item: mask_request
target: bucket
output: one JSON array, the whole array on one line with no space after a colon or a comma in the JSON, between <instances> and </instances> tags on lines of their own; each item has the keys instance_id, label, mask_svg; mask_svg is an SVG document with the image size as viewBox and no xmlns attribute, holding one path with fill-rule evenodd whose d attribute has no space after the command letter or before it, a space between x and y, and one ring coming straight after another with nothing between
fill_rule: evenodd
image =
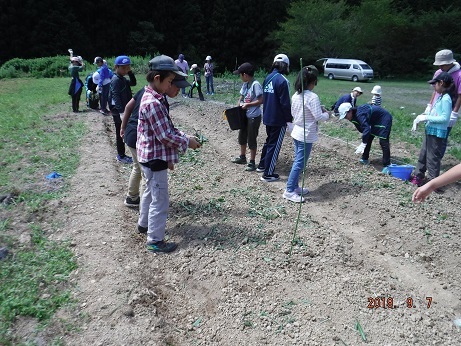
<instances>
[{"instance_id":1,"label":"bucket","mask_svg":"<svg viewBox=\"0 0 461 346\"><path fill-rule=\"evenodd\" d=\"M388 166L388 169L391 175L404 181L408 181L410 177L412 172L415 167L410 165L400 165L392 164Z\"/></svg>"},{"instance_id":2,"label":"bucket","mask_svg":"<svg viewBox=\"0 0 461 346\"><path fill-rule=\"evenodd\" d=\"M232 131L233 130L237 130L242 129L246 127L247 123L246 111L239 106L227 109L223 112L224 116L227 120Z\"/></svg>"}]
</instances>

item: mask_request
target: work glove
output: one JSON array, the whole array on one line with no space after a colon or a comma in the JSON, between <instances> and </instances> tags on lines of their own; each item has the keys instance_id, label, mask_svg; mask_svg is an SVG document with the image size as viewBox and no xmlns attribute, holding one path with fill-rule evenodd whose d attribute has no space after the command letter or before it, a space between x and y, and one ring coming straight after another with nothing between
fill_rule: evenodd
<instances>
[{"instance_id":1,"label":"work glove","mask_svg":"<svg viewBox=\"0 0 461 346\"><path fill-rule=\"evenodd\" d=\"M101 93L102 91L99 86L100 85L96 86L96 89L95 89L97 93Z\"/></svg>"},{"instance_id":2,"label":"work glove","mask_svg":"<svg viewBox=\"0 0 461 346\"><path fill-rule=\"evenodd\" d=\"M417 126L420 122L427 121L427 114L419 114L415 119L413 123L412 129L411 130L416 132Z\"/></svg>"},{"instance_id":3,"label":"work glove","mask_svg":"<svg viewBox=\"0 0 461 346\"><path fill-rule=\"evenodd\" d=\"M423 114L425 114L429 115L431 111L432 107L431 104L427 104L427 106L424 111Z\"/></svg>"},{"instance_id":4,"label":"work glove","mask_svg":"<svg viewBox=\"0 0 461 346\"><path fill-rule=\"evenodd\" d=\"M355 154L363 154L364 151L367 144L362 142L356 149Z\"/></svg>"},{"instance_id":5,"label":"work glove","mask_svg":"<svg viewBox=\"0 0 461 346\"><path fill-rule=\"evenodd\" d=\"M288 133L291 133L293 131L294 125L292 122L287 122L287 129Z\"/></svg>"},{"instance_id":6,"label":"work glove","mask_svg":"<svg viewBox=\"0 0 461 346\"><path fill-rule=\"evenodd\" d=\"M455 124L457 120L458 116L458 112L452 111L450 118L449 124L448 127L452 128Z\"/></svg>"}]
</instances>

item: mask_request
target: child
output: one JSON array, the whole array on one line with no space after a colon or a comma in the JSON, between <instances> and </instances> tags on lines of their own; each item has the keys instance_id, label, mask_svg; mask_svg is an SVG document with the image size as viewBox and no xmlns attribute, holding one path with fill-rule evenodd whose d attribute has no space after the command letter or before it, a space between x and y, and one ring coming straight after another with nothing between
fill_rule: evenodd
<instances>
[{"instance_id":1,"label":"child","mask_svg":"<svg viewBox=\"0 0 461 346\"><path fill-rule=\"evenodd\" d=\"M137 159L136 145L138 120L139 109L142 97L145 91L144 87L138 91L128 103L125 108L125 112L122 121L120 133L129 149L132 155L133 161L132 171L130 175L128 186L128 192L124 201L125 206L132 208L136 208L139 207L140 201L140 195L144 189L140 189L142 174L141 166ZM173 98L177 96L179 88L188 87L191 85L186 81L185 77L175 74L175 77L170 87L166 93L166 95ZM168 102L166 107L169 108Z\"/></svg>"},{"instance_id":2,"label":"child","mask_svg":"<svg viewBox=\"0 0 461 346\"><path fill-rule=\"evenodd\" d=\"M125 154L125 145L121 136L120 137L121 119L121 115L123 115L125 107L132 97L131 86L136 86L136 79L131 69L131 62L129 57L124 55L116 57L114 65L115 65L115 73L111 80L109 97L111 101L110 110L112 114L116 131L116 141L118 154L116 158L120 163L131 164L133 159ZM129 82L124 76L128 74L129 78Z\"/></svg>"},{"instance_id":3,"label":"child","mask_svg":"<svg viewBox=\"0 0 461 346\"><path fill-rule=\"evenodd\" d=\"M194 79L191 87L189 91L189 98L193 98L193 88L197 88L199 96L200 101L204 101L204 97L202 92L201 89L201 71L197 64L193 64L190 69L190 71L192 71Z\"/></svg>"},{"instance_id":4,"label":"child","mask_svg":"<svg viewBox=\"0 0 461 346\"><path fill-rule=\"evenodd\" d=\"M261 110L259 106L263 103L262 88L259 82L254 79L254 68L251 64L246 62L239 66L237 70L232 73L235 74L240 74L240 78L244 82L240 91L240 96L237 103L239 105L246 111L247 121L247 126L244 128L239 130L238 141L240 145L240 157L238 157L231 162L241 164L247 164L246 155L247 142L250 150L250 161L245 170L248 171L256 171L256 165L255 160L257 148L257 139L261 122Z\"/></svg>"},{"instance_id":5,"label":"child","mask_svg":"<svg viewBox=\"0 0 461 346\"><path fill-rule=\"evenodd\" d=\"M79 113L79 104L82 91L83 87L83 83L79 77L79 72L82 72L85 65L81 56L73 56L73 52L72 49L69 49L70 57L70 64L68 68L72 78L68 93L71 97L72 101L72 109L74 113Z\"/></svg>"},{"instance_id":6,"label":"child","mask_svg":"<svg viewBox=\"0 0 461 346\"><path fill-rule=\"evenodd\" d=\"M279 54L274 57L271 73L265 79L263 86L263 122L266 127L266 131L267 137L262 150L260 162L256 171L264 173L260 180L266 182L271 182L279 180L279 175L274 173L276 164L288 123L292 121L289 85L289 81L284 75L288 75L290 62L288 57L284 54Z\"/></svg>"},{"instance_id":7,"label":"child","mask_svg":"<svg viewBox=\"0 0 461 346\"><path fill-rule=\"evenodd\" d=\"M364 93L360 87L356 87L354 88L353 88L351 93L341 96L333 106L332 109L336 115L337 114L339 113L338 109L341 104L346 103L350 103L354 109L356 106L356 102L358 97Z\"/></svg>"},{"instance_id":8,"label":"child","mask_svg":"<svg viewBox=\"0 0 461 346\"><path fill-rule=\"evenodd\" d=\"M137 132L137 157L146 180L146 188L142 196L140 207L140 214L138 222L138 231L147 231L147 249L153 252L173 252L177 246L174 242L166 243L164 239L169 202L168 189L168 178L167 169L174 169L174 163L178 163L178 151L184 152L187 148L198 149L200 145L196 138L187 135L175 128L170 118L164 93L168 90L176 74L184 75L175 64L173 59L164 55L153 58L149 63L149 71L145 77L149 84L145 89L140 105Z\"/></svg>"},{"instance_id":9,"label":"child","mask_svg":"<svg viewBox=\"0 0 461 346\"><path fill-rule=\"evenodd\" d=\"M206 59L206 64L205 62L204 67L206 82L207 90L206 94L209 95L214 95L213 76L213 71L214 67L212 62L210 61L212 60L211 56L207 56Z\"/></svg>"},{"instance_id":10,"label":"child","mask_svg":"<svg viewBox=\"0 0 461 346\"><path fill-rule=\"evenodd\" d=\"M300 174L305 168L310 155L313 143L318 140L318 122L328 120L329 114L325 108L321 106L318 96L311 91L317 86L318 70L313 66L309 66L303 68L299 73L295 82L296 93L292 96L291 112L293 116L293 128L290 135L293 137L294 149L294 160L291 171L288 178L286 189L283 194L283 198L296 203L304 202L304 197L309 191L305 188L300 188L298 183Z\"/></svg>"},{"instance_id":11,"label":"child","mask_svg":"<svg viewBox=\"0 0 461 346\"><path fill-rule=\"evenodd\" d=\"M381 86L377 85L375 85L372 90L371 93L373 95L370 103L373 105L377 106L381 106L382 102L381 93L382 95Z\"/></svg>"},{"instance_id":12,"label":"child","mask_svg":"<svg viewBox=\"0 0 461 346\"><path fill-rule=\"evenodd\" d=\"M431 180L423 186L416 189L412 197L412 202L423 202L430 193L444 186L459 180L461 179L461 164L456 165L458 166L453 167L449 170L438 177Z\"/></svg>"},{"instance_id":13,"label":"child","mask_svg":"<svg viewBox=\"0 0 461 346\"><path fill-rule=\"evenodd\" d=\"M343 103L338 108L340 119L346 118L354 124L356 128L362 135L362 142L356 149L355 154L362 154L362 157L359 162L363 164L368 164L369 154L374 137L378 137L383 154L382 162L383 166L383 173L389 173L387 168L390 164L390 145L389 138L392 126L392 115L386 110L381 107L366 104L355 108L349 103Z\"/></svg>"},{"instance_id":14,"label":"child","mask_svg":"<svg viewBox=\"0 0 461 346\"><path fill-rule=\"evenodd\" d=\"M427 169L428 173L428 179L429 181L439 176L442 156L443 143L448 133L447 129L450 121L450 117L452 110L452 100L447 91L451 87L453 80L449 73L445 72L444 71L428 82L435 87L433 88L439 95L433 106L429 114L424 114L418 115L413 124L412 130L415 131L419 122L426 121L425 137L424 137L415 172L415 176L411 179L411 183L418 186L423 185L423 181Z\"/></svg>"},{"instance_id":15,"label":"child","mask_svg":"<svg viewBox=\"0 0 461 346\"><path fill-rule=\"evenodd\" d=\"M108 100L111 80L113 76L112 71L108 67L106 61L101 57L96 57L94 60L94 65L97 65L98 67L97 71L93 75L93 81L98 84L97 90L100 96L99 98L100 102L100 113L104 115L109 115L109 110L107 109L108 105Z\"/></svg>"}]
</instances>

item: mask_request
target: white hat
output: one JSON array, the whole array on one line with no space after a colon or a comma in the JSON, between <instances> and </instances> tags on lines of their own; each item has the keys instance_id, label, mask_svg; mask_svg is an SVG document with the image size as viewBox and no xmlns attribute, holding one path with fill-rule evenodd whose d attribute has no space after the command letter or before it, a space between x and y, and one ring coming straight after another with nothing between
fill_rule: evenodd
<instances>
[{"instance_id":1,"label":"white hat","mask_svg":"<svg viewBox=\"0 0 461 346\"><path fill-rule=\"evenodd\" d=\"M435 65L439 66L442 65L448 65L453 63L457 61L453 58L453 53L451 50L445 49L436 53L435 58L435 62L432 64Z\"/></svg>"},{"instance_id":2,"label":"white hat","mask_svg":"<svg viewBox=\"0 0 461 346\"><path fill-rule=\"evenodd\" d=\"M356 91L362 93L363 93L362 89L360 87L356 87L351 91Z\"/></svg>"},{"instance_id":3,"label":"white hat","mask_svg":"<svg viewBox=\"0 0 461 346\"><path fill-rule=\"evenodd\" d=\"M205 60L207 61L211 61L212 60L211 56L208 55Z\"/></svg>"},{"instance_id":4,"label":"white hat","mask_svg":"<svg viewBox=\"0 0 461 346\"><path fill-rule=\"evenodd\" d=\"M351 103L343 103L339 106L338 111L340 116L339 119L343 119L345 118L347 113L352 107Z\"/></svg>"},{"instance_id":5,"label":"white hat","mask_svg":"<svg viewBox=\"0 0 461 346\"><path fill-rule=\"evenodd\" d=\"M100 73L96 71L96 72L93 73L92 77L93 83L98 84L99 84L100 80Z\"/></svg>"},{"instance_id":6,"label":"white hat","mask_svg":"<svg viewBox=\"0 0 461 346\"><path fill-rule=\"evenodd\" d=\"M190 70L196 69L198 66L197 64L193 64L190 68Z\"/></svg>"},{"instance_id":7,"label":"white hat","mask_svg":"<svg viewBox=\"0 0 461 346\"><path fill-rule=\"evenodd\" d=\"M381 87L379 85L375 85L372 90L371 93L372 94L376 94L381 95L382 91L381 92Z\"/></svg>"},{"instance_id":8,"label":"white hat","mask_svg":"<svg viewBox=\"0 0 461 346\"><path fill-rule=\"evenodd\" d=\"M275 62L280 61L285 63L289 66L290 65L289 58L288 59L287 55L283 54L277 54L275 57L273 62Z\"/></svg>"}]
</instances>

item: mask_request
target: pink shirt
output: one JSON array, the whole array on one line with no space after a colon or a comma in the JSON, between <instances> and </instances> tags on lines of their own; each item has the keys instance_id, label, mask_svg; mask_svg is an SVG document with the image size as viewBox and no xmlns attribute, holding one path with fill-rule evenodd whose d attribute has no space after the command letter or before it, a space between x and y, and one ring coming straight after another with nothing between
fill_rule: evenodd
<instances>
[{"instance_id":1,"label":"pink shirt","mask_svg":"<svg viewBox=\"0 0 461 346\"><path fill-rule=\"evenodd\" d=\"M461 94L461 69L449 74L453 79L456 92L459 95ZM436 94L433 100L432 101L432 106L433 106L440 95L441 94L437 93ZM442 71L443 70L439 69L434 73L433 79L434 78L439 75ZM451 105L454 107L455 105L456 104ZM461 96L459 96L457 97L461 97Z\"/></svg>"}]
</instances>

